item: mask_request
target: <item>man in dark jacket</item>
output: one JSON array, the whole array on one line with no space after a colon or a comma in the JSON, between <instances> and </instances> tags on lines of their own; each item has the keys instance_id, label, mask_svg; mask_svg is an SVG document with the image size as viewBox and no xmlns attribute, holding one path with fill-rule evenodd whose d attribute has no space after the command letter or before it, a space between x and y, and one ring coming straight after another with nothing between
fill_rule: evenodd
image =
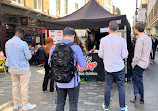
<instances>
[{"instance_id":1,"label":"man in dark jacket","mask_svg":"<svg viewBox=\"0 0 158 111\"><path fill-rule=\"evenodd\" d=\"M152 48L153 52L152 59L154 63L156 52L157 47L158 43L158 40L156 39L156 35L153 35L152 42Z\"/></svg>"},{"instance_id":2,"label":"man in dark jacket","mask_svg":"<svg viewBox=\"0 0 158 111\"><path fill-rule=\"evenodd\" d=\"M36 57L38 64L38 66L42 66L43 65L44 57L44 51L42 46L41 48L41 45L36 46L38 47L38 49L36 53Z\"/></svg>"}]
</instances>

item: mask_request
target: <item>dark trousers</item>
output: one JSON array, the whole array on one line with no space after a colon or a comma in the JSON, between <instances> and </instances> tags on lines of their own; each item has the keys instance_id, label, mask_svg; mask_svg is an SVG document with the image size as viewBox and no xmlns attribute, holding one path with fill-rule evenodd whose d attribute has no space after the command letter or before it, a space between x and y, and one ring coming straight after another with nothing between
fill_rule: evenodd
<instances>
[{"instance_id":1,"label":"dark trousers","mask_svg":"<svg viewBox=\"0 0 158 111\"><path fill-rule=\"evenodd\" d=\"M73 88L67 88L65 89L61 88L57 88L57 104L56 111L64 111L65 101L66 101L67 93L69 96L69 111L78 111L78 99L79 97L80 83L77 87Z\"/></svg>"},{"instance_id":2,"label":"dark trousers","mask_svg":"<svg viewBox=\"0 0 158 111\"><path fill-rule=\"evenodd\" d=\"M152 59L155 60L156 50L157 49L153 49L153 54Z\"/></svg>"},{"instance_id":3,"label":"dark trousers","mask_svg":"<svg viewBox=\"0 0 158 111\"><path fill-rule=\"evenodd\" d=\"M144 69L143 69L137 65L136 65L133 70L133 82L134 94L136 97L136 94L140 94L141 96L141 101L144 101L144 90L143 79L143 75Z\"/></svg>"},{"instance_id":4,"label":"dark trousers","mask_svg":"<svg viewBox=\"0 0 158 111\"><path fill-rule=\"evenodd\" d=\"M53 92L54 90L54 81L52 77L50 77L49 72L49 68L46 67L45 70L45 74L43 84L43 91L46 91L47 89L48 83L50 79L50 92Z\"/></svg>"},{"instance_id":5,"label":"dark trousers","mask_svg":"<svg viewBox=\"0 0 158 111\"><path fill-rule=\"evenodd\" d=\"M118 72L111 73L107 72L106 73L106 82L105 93L104 97L105 101L105 105L108 107L109 107L110 101L111 91L113 82L115 79L118 87L119 95L119 103L121 108L125 107L125 90L124 86L125 78L125 67L124 69Z\"/></svg>"}]
</instances>

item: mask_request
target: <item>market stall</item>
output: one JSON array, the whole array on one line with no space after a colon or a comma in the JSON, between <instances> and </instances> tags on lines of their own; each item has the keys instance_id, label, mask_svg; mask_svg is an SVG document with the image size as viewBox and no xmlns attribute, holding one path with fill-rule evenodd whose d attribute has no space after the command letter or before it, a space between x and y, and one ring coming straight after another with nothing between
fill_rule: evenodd
<instances>
[{"instance_id":1,"label":"market stall","mask_svg":"<svg viewBox=\"0 0 158 111\"><path fill-rule=\"evenodd\" d=\"M96 32L94 31L97 30L101 31L100 30L108 27L110 21L115 20L118 22L119 28L119 34L124 37L127 41L127 46L129 53L128 59L126 61L125 59L126 69L126 76L128 80L131 77L132 73L131 69L131 65L133 54L133 49L131 43L130 30L131 32L130 25L126 17L126 15L114 15L109 12L100 5L95 0L91 0L90 2L86 4L86 5L77 11L69 15L62 18L60 18L50 22L49 24L46 24L46 29L55 30L62 30L66 27L71 27L75 29L86 29L91 31L89 32ZM104 69L102 60L98 57L97 52L95 53L90 53L92 54L85 55L86 61L87 59L87 64L86 68L83 69L79 68L81 76L86 78L93 77L100 78L104 79ZM100 39L105 36L101 36L101 34L98 34L98 35L95 33L95 39L99 41L98 42L98 45L100 41ZM108 33L106 32L103 34L107 35ZM98 48L99 44L97 48L98 50Z\"/></svg>"}]
</instances>

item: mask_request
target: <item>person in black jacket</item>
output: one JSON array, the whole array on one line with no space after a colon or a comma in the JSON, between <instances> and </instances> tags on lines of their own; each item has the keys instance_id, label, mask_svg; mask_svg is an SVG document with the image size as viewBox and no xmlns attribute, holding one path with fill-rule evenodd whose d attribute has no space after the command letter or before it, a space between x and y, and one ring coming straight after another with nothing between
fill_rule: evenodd
<instances>
[{"instance_id":1,"label":"person in black jacket","mask_svg":"<svg viewBox=\"0 0 158 111\"><path fill-rule=\"evenodd\" d=\"M54 81L49 72L50 71L50 67L48 63L48 60L51 47L54 45L53 39L50 37L49 36L46 40L46 45L44 47L44 62L45 74L43 84L43 91L47 91L47 88L49 80L50 78L50 92L54 92Z\"/></svg>"},{"instance_id":2,"label":"person in black jacket","mask_svg":"<svg viewBox=\"0 0 158 111\"><path fill-rule=\"evenodd\" d=\"M153 35L152 44L152 48L153 52L152 59L154 63L156 52L157 46L158 44L158 40L156 39L156 35Z\"/></svg>"},{"instance_id":3,"label":"person in black jacket","mask_svg":"<svg viewBox=\"0 0 158 111\"><path fill-rule=\"evenodd\" d=\"M40 46L42 45L37 45L38 49L36 53L36 57L38 64L38 66L42 66L43 64L44 56L44 52L43 47Z\"/></svg>"}]
</instances>

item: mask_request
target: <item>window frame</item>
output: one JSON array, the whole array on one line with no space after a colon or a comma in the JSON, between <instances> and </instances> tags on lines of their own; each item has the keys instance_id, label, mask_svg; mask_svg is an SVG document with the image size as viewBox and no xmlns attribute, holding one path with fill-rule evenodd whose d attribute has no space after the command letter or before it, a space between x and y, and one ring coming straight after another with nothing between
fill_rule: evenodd
<instances>
[{"instance_id":1,"label":"window frame","mask_svg":"<svg viewBox=\"0 0 158 111\"><path fill-rule=\"evenodd\" d=\"M64 14L67 15L68 15L68 0L65 0L64 9Z\"/></svg>"},{"instance_id":2,"label":"window frame","mask_svg":"<svg viewBox=\"0 0 158 111\"><path fill-rule=\"evenodd\" d=\"M41 9L39 9L39 0L36 0L36 5L37 5L37 8L35 8L35 4L34 4L34 10L41 11L43 10L43 0L40 0L41 1ZM35 2L34 3L35 3Z\"/></svg>"},{"instance_id":3,"label":"window frame","mask_svg":"<svg viewBox=\"0 0 158 111\"><path fill-rule=\"evenodd\" d=\"M19 0L14 0L16 1L11 0L11 2L21 6L25 6L24 5L25 0L23 0L23 4L21 4L20 5Z\"/></svg>"},{"instance_id":4,"label":"window frame","mask_svg":"<svg viewBox=\"0 0 158 111\"><path fill-rule=\"evenodd\" d=\"M61 15L61 0L58 0L58 2L59 4L57 4L57 0L56 0L56 16L60 16ZM59 8L59 11L58 8ZM58 5L59 5L59 6Z\"/></svg>"},{"instance_id":5,"label":"window frame","mask_svg":"<svg viewBox=\"0 0 158 111\"><path fill-rule=\"evenodd\" d=\"M76 12L79 8L79 4L77 3L75 3L75 10Z\"/></svg>"}]
</instances>

